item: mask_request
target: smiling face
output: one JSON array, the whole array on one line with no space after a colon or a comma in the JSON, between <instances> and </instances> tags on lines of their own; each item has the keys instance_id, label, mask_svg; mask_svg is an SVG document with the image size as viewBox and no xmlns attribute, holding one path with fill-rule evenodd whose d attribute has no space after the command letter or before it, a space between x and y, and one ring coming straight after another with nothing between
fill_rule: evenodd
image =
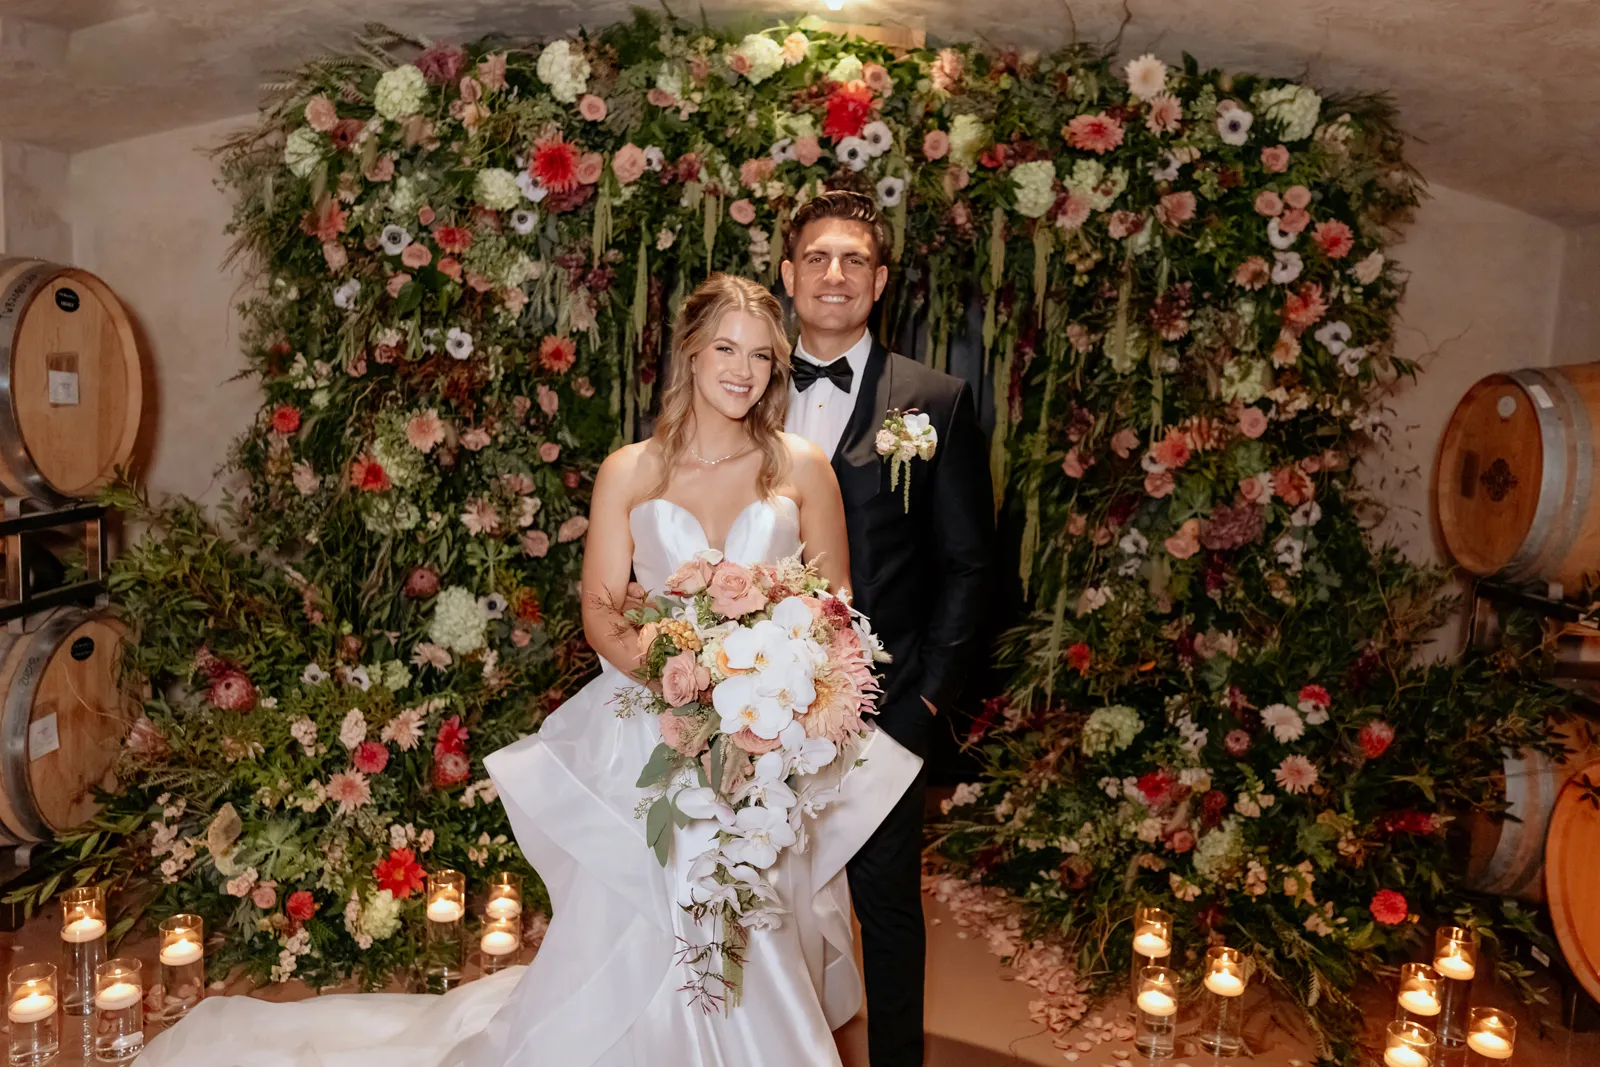
<instances>
[{"instance_id":1,"label":"smiling face","mask_svg":"<svg viewBox=\"0 0 1600 1067\"><path fill-rule=\"evenodd\" d=\"M888 280L888 267L876 259L872 228L866 223L851 219L821 218L807 224L794 243L794 259L781 263L782 277L806 335L859 335Z\"/></svg>"},{"instance_id":2,"label":"smiling face","mask_svg":"<svg viewBox=\"0 0 1600 1067\"><path fill-rule=\"evenodd\" d=\"M769 323L761 317L743 310L732 310L724 315L713 332L709 343L693 356L692 369L697 405L704 404L730 419L741 421L763 396L771 380L775 356L774 341Z\"/></svg>"}]
</instances>

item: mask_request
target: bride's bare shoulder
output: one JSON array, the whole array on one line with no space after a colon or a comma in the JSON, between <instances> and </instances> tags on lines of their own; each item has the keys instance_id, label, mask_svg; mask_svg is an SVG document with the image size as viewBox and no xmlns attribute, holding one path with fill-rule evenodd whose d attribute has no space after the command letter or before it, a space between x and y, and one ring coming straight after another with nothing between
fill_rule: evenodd
<instances>
[{"instance_id":1,"label":"bride's bare shoulder","mask_svg":"<svg viewBox=\"0 0 1600 1067\"><path fill-rule=\"evenodd\" d=\"M632 507L643 500L660 478L662 463L659 451L650 440L623 446L606 457L596 475L595 493Z\"/></svg>"},{"instance_id":2,"label":"bride's bare shoulder","mask_svg":"<svg viewBox=\"0 0 1600 1067\"><path fill-rule=\"evenodd\" d=\"M832 469L829 458L820 447L808 439L799 435L783 431L780 436L786 446L793 466L798 470L815 470L818 466Z\"/></svg>"},{"instance_id":3,"label":"bride's bare shoulder","mask_svg":"<svg viewBox=\"0 0 1600 1067\"><path fill-rule=\"evenodd\" d=\"M791 462L789 480L793 485L802 504L809 498L815 499L817 494L831 490L835 495L837 482L829 457L818 445L803 437L786 432L781 435L788 449Z\"/></svg>"}]
</instances>

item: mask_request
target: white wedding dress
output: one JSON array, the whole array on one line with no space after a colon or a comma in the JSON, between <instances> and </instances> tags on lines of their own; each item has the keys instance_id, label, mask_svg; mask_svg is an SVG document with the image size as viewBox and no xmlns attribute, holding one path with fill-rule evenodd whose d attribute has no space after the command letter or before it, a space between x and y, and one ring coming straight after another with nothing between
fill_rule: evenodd
<instances>
[{"instance_id":1,"label":"white wedding dress","mask_svg":"<svg viewBox=\"0 0 1600 1067\"><path fill-rule=\"evenodd\" d=\"M707 935L678 904L689 864L707 847L714 824L706 820L675 830L670 864L660 867L633 812L644 794L634 784L661 735L654 715L617 716L616 694L633 682L607 662L602 674L547 719L537 734L490 755L486 761L520 846L549 889L554 919L532 964L472 982L442 996L395 994L339 995L276 1005L240 996L209 998L149 1045L139 1067L812 1067L840 1064L831 1031L856 1015L862 990L853 957L845 865L909 786L921 761L883 732L873 731L858 757L835 760L841 795L811 823L808 850L786 852L769 874L787 912L779 929L752 931L746 953L742 1003L728 1014L705 1014L681 989L689 975L674 956L681 942L704 943ZM636 579L654 593L680 564L710 546L698 520L679 504L655 498L630 513ZM728 535L725 558L743 564L775 561L799 548L798 507L782 497L752 504L737 517Z\"/></svg>"}]
</instances>

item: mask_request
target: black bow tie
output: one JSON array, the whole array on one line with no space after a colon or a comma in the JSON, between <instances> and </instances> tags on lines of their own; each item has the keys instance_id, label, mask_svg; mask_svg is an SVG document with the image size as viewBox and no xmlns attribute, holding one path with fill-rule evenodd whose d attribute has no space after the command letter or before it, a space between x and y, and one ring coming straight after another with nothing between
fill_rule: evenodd
<instances>
[{"instance_id":1,"label":"black bow tie","mask_svg":"<svg viewBox=\"0 0 1600 1067\"><path fill-rule=\"evenodd\" d=\"M840 357L827 364L820 365L803 358L793 361L792 374L797 391L804 392L820 378L827 378L842 392L849 394L852 387L854 372L847 358Z\"/></svg>"}]
</instances>

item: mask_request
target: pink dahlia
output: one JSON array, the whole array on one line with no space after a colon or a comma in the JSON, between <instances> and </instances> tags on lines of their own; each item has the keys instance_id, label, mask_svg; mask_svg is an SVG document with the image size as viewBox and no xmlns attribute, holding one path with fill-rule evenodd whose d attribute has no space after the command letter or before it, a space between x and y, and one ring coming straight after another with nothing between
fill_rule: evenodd
<instances>
[{"instance_id":1,"label":"pink dahlia","mask_svg":"<svg viewBox=\"0 0 1600 1067\"><path fill-rule=\"evenodd\" d=\"M1124 130L1120 120L1104 113L1076 115L1068 124L1062 134L1072 146L1080 150L1102 154L1118 147L1123 142Z\"/></svg>"},{"instance_id":2,"label":"pink dahlia","mask_svg":"<svg viewBox=\"0 0 1600 1067\"><path fill-rule=\"evenodd\" d=\"M1377 922L1386 925L1395 925L1405 921L1409 913L1409 907L1406 898L1399 892L1385 889L1377 892L1369 902L1369 910Z\"/></svg>"}]
</instances>

